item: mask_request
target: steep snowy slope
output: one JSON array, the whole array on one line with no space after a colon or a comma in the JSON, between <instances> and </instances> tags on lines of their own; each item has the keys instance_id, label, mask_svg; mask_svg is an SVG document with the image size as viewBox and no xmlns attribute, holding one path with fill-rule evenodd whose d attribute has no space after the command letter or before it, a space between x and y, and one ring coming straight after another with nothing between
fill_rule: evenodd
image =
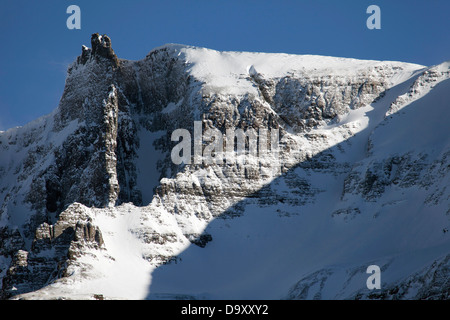
<instances>
[{"instance_id":1,"label":"steep snowy slope","mask_svg":"<svg viewBox=\"0 0 450 320\"><path fill-rule=\"evenodd\" d=\"M218 51L179 45L167 45L153 50L141 61L118 60L108 37L95 34L91 38L92 49L83 46L82 55L70 66L61 103L53 113L25 126L0 133L0 274L3 297L36 299L65 298L87 298L168 299L184 297L248 299L445 298L448 293L449 258L449 146L448 111L450 71L448 62L432 68L398 62L368 61L328 57ZM213 127L226 137L230 128L279 131L279 151L259 156L248 151L242 162L195 162L194 122L201 123L203 134ZM184 129L192 134L193 162L176 166L170 155L177 142L170 139L175 129ZM366 268L373 263L382 268L382 290L368 291ZM210 141L205 137L203 144L207 149Z\"/></svg>"}]
</instances>

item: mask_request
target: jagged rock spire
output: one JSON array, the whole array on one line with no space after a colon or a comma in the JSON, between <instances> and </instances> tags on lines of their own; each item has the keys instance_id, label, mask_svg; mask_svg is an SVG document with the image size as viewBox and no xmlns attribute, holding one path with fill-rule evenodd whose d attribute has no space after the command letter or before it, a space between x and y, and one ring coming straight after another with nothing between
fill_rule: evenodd
<instances>
[{"instance_id":1,"label":"jagged rock spire","mask_svg":"<svg viewBox=\"0 0 450 320\"><path fill-rule=\"evenodd\" d=\"M110 38L106 35L99 35L99 33L94 33L96 34L92 34L91 38L92 54L97 54L106 58L113 59L111 58L117 57L116 56L111 46L111 42Z\"/></svg>"},{"instance_id":2,"label":"jagged rock spire","mask_svg":"<svg viewBox=\"0 0 450 320\"><path fill-rule=\"evenodd\" d=\"M102 57L111 61L116 68L119 64L119 61L111 45L111 39L106 35L100 35L99 33L95 33L91 35L91 44L92 50L83 45L82 48L82 54L80 58L79 63L85 64L88 61L89 57Z\"/></svg>"}]
</instances>

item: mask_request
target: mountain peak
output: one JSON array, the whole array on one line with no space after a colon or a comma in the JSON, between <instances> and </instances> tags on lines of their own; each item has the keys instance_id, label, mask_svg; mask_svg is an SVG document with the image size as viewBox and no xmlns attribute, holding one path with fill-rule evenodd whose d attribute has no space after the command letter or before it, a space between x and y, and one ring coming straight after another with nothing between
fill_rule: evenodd
<instances>
[{"instance_id":1,"label":"mountain peak","mask_svg":"<svg viewBox=\"0 0 450 320\"><path fill-rule=\"evenodd\" d=\"M102 35L98 33L91 34L91 49L83 45L82 48L82 54L78 62L82 64L85 64L91 56L96 58L100 57L105 58L113 63L114 67L118 67L119 63L117 56L112 48L111 44L111 40L106 34Z\"/></svg>"},{"instance_id":2,"label":"mountain peak","mask_svg":"<svg viewBox=\"0 0 450 320\"><path fill-rule=\"evenodd\" d=\"M92 52L94 55L97 54L104 57L108 58L112 58L116 56L112 48L111 43L111 39L106 35L100 35L99 33L96 33L92 34L91 39Z\"/></svg>"},{"instance_id":3,"label":"mountain peak","mask_svg":"<svg viewBox=\"0 0 450 320\"><path fill-rule=\"evenodd\" d=\"M63 95L54 113L24 127L0 133L0 299L90 298L95 297L137 299L169 298L318 299L419 299L448 298L450 261L449 182L448 103L450 95L450 65L444 64L431 68L407 63L278 53L227 52L170 43L151 51L144 60L134 61L119 60L112 49L110 37L96 33L91 38L92 49L83 45L81 54L69 68ZM368 265L378 265L383 274L383 288L373 293L366 283ZM181 145L189 156L190 163L176 164L172 156ZM235 157L232 150L244 141L243 153ZM172 138L182 131L182 142ZM231 140L231 158L227 144Z\"/></svg>"}]
</instances>

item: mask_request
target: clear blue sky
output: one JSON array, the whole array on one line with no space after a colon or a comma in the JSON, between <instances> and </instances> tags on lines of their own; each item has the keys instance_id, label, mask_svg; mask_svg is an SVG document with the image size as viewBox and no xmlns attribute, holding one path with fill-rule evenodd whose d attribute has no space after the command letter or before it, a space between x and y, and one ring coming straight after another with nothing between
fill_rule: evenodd
<instances>
[{"instance_id":1,"label":"clear blue sky","mask_svg":"<svg viewBox=\"0 0 450 320\"><path fill-rule=\"evenodd\" d=\"M164 0L159 1L49 0L1 0L0 8L0 130L24 124L55 109L63 91L67 65L81 53L81 45L90 45L90 34L97 32L110 35L113 48L120 58L140 60L153 48L168 43L179 43L229 51L279 52L297 54L314 54L365 59L388 60L411 62L430 66L450 59L450 0L293 0L289 1L241 0ZM366 26L366 8L374 3L381 8L381 30L369 30ZM81 30L69 30L66 26L67 15L66 10L71 3L81 7Z\"/></svg>"}]
</instances>

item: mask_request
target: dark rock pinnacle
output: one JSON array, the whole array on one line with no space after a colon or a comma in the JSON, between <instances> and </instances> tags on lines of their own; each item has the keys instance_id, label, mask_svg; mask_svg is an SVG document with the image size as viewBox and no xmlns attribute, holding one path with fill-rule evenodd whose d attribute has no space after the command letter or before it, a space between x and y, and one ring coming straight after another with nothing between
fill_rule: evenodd
<instances>
[{"instance_id":1,"label":"dark rock pinnacle","mask_svg":"<svg viewBox=\"0 0 450 320\"><path fill-rule=\"evenodd\" d=\"M87 48L86 46L82 46L82 53L78 61L80 64L85 64L91 56L96 58L101 57L108 59L112 62L114 67L119 67L119 61L111 45L111 39L106 35L100 35L99 32L91 35L91 45L92 49Z\"/></svg>"}]
</instances>

